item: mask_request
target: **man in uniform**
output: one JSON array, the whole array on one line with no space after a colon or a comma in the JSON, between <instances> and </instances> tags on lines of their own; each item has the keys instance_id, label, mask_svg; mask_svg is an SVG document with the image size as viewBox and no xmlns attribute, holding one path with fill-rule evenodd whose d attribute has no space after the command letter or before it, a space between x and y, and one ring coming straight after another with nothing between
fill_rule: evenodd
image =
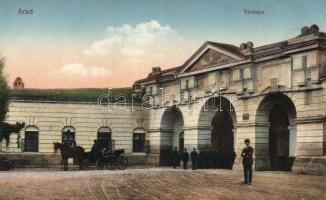
<instances>
[{"instance_id":1,"label":"man in uniform","mask_svg":"<svg viewBox=\"0 0 326 200\"><path fill-rule=\"evenodd\" d=\"M191 155L192 166L192 170L196 170L197 168L198 152L197 154L196 148L193 148L193 152L192 150L190 157Z\"/></svg>"},{"instance_id":2,"label":"man in uniform","mask_svg":"<svg viewBox=\"0 0 326 200\"><path fill-rule=\"evenodd\" d=\"M242 151L241 156L243 160L244 176L244 183L250 185L252 181L252 172L253 158L253 154L254 150L250 145L250 141L249 139L245 139L245 141L244 141L246 146Z\"/></svg>"},{"instance_id":3,"label":"man in uniform","mask_svg":"<svg viewBox=\"0 0 326 200\"><path fill-rule=\"evenodd\" d=\"M187 167L187 163L189 160L189 153L188 153L186 148L184 148L184 152L182 154L183 167L186 171Z\"/></svg>"},{"instance_id":4,"label":"man in uniform","mask_svg":"<svg viewBox=\"0 0 326 200\"><path fill-rule=\"evenodd\" d=\"M179 158L179 153L177 148L176 146L172 153L172 163L174 170L178 164Z\"/></svg>"}]
</instances>

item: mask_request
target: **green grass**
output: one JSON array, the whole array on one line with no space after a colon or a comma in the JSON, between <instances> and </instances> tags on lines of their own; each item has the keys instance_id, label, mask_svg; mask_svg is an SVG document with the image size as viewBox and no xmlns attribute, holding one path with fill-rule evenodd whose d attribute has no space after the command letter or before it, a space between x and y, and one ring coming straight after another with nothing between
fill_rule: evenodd
<instances>
[{"instance_id":1,"label":"green grass","mask_svg":"<svg viewBox=\"0 0 326 200\"><path fill-rule=\"evenodd\" d=\"M10 95L11 99L16 100L28 100L51 101L63 101L84 102L97 102L100 95L107 95L109 90L106 88L92 88L90 89L86 88L84 89L29 89L15 90L11 90ZM118 95L124 95L127 99L127 103L131 103L133 91L132 88L116 88L110 90L112 98L111 98L110 102L114 102L118 101L114 98ZM137 98L133 98L135 103L139 103L141 99ZM121 97L120 101L123 100ZM102 101L105 102L106 100Z\"/></svg>"}]
</instances>

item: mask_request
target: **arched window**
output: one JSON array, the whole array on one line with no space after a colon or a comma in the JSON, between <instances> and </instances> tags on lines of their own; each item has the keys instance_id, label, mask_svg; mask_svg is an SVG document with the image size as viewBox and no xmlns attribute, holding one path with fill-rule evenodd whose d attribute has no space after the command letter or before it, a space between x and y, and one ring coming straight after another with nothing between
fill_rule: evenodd
<instances>
[{"instance_id":1,"label":"arched window","mask_svg":"<svg viewBox=\"0 0 326 200\"><path fill-rule=\"evenodd\" d=\"M133 152L146 152L147 147L145 139L145 130L141 128L136 128L133 132Z\"/></svg>"},{"instance_id":2,"label":"arched window","mask_svg":"<svg viewBox=\"0 0 326 200\"><path fill-rule=\"evenodd\" d=\"M27 126L25 130L24 148L24 152L38 152L38 143L39 129L35 126Z\"/></svg>"},{"instance_id":3,"label":"arched window","mask_svg":"<svg viewBox=\"0 0 326 200\"><path fill-rule=\"evenodd\" d=\"M111 150L113 149L113 143L111 138L112 136L112 132L110 128L108 127L102 127L98 129L97 136L97 144L98 144L100 149L105 148Z\"/></svg>"},{"instance_id":4,"label":"arched window","mask_svg":"<svg viewBox=\"0 0 326 200\"><path fill-rule=\"evenodd\" d=\"M75 136L75 132L76 132L74 128L72 127L64 127L62 130L62 143L68 145L70 147L75 147L76 145Z\"/></svg>"}]
</instances>

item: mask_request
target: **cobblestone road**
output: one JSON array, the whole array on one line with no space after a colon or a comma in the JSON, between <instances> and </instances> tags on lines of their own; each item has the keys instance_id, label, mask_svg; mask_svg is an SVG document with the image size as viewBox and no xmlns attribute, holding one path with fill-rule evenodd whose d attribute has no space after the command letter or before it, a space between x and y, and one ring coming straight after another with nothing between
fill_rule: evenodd
<instances>
[{"instance_id":1,"label":"cobblestone road","mask_svg":"<svg viewBox=\"0 0 326 200\"><path fill-rule=\"evenodd\" d=\"M31 172L27 171L0 172L0 200L21 199L61 199L145 199L162 199L167 200L178 199L204 199L255 199L259 200L264 199L272 200L289 199L297 200L326 199L326 176L295 175L290 173L270 172L256 172L254 175L254 183L250 186L241 184L242 179L242 175L241 171L215 170L202 170L192 171L174 170L167 168L152 168L148 169L130 169L123 171L110 171L106 170L100 171L71 171L67 172L55 171L35 171Z\"/></svg>"}]
</instances>

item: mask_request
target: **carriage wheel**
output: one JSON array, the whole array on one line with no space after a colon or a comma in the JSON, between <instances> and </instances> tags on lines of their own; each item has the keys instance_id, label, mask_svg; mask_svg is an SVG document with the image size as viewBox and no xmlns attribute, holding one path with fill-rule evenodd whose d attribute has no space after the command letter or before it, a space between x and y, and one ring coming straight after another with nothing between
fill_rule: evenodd
<instances>
[{"instance_id":1,"label":"carriage wheel","mask_svg":"<svg viewBox=\"0 0 326 200\"><path fill-rule=\"evenodd\" d=\"M111 157L110 157L106 160L106 164L105 162L107 169L112 170L116 169L116 162L115 158Z\"/></svg>"},{"instance_id":2,"label":"carriage wheel","mask_svg":"<svg viewBox=\"0 0 326 200\"><path fill-rule=\"evenodd\" d=\"M123 170L125 170L127 168L128 164L128 159L125 157L120 157L119 159L118 157L117 164L118 169Z\"/></svg>"},{"instance_id":3,"label":"carriage wheel","mask_svg":"<svg viewBox=\"0 0 326 200\"><path fill-rule=\"evenodd\" d=\"M96 162L96 168L99 170L103 170L104 168L104 161L102 159L98 159Z\"/></svg>"}]
</instances>

